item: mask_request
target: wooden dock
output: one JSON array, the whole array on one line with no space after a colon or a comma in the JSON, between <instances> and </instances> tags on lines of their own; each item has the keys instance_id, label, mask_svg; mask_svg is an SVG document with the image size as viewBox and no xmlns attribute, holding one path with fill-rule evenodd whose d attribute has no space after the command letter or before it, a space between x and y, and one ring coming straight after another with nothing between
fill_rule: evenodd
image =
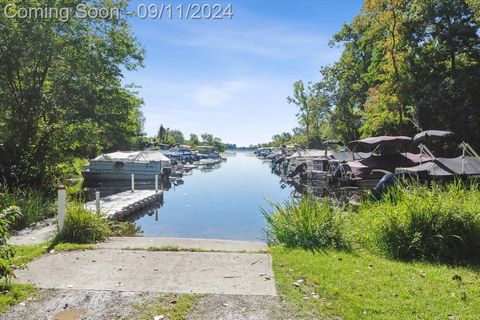
<instances>
[{"instance_id":1,"label":"wooden dock","mask_svg":"<svg viewBox=\"0 0 480 320\"><path fill-rule=\"evenodd\" d=\"M127 218L129 216L151 207L160 206L163 201L163 191L147 190L137 190L133 191L128 191L111 195L100 199L100 211L108 215L108 218L112 220L119 220ZM96 200L85 203L85 208L96 213L97 209Z\"/></svg>"}]
</instances>

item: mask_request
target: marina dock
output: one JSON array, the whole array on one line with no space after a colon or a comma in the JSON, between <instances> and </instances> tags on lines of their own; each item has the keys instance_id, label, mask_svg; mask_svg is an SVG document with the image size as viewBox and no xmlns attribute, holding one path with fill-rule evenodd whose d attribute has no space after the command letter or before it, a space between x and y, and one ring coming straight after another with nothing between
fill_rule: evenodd
<instances>
[{"instance_id":1,"label":"marina dock","mask_svg":"<svg viewBox=\"0 0 480 320\"><path fill-rule=\"evenodd\" d=\"M136 190L134 191L127 191L115 194L99 199L100 212L107 214L108 218L112 220L120 220L146 209L150 207L160 206L163 201L163 191L147 190ZM97 201L96 200L85 203L86 209L95 212L97 211Z\"/></svg>"}]
</instances>

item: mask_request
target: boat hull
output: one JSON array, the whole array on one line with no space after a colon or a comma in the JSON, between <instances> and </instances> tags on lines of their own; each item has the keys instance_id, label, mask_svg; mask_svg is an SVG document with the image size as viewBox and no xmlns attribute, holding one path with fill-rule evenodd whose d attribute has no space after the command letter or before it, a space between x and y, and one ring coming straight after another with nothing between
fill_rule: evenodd
<instances>
[{"instance_id":1,"label":"boat hull","mask_svg":"<svg viewBox=\"0 0 480 320\"><path fill-rule=\"evenodd\" d=\"M110 171L112 172L104 171L94 171L84 170L82 173L85 181L96 181L94 182L103 181L131 181L131 174L135 174L134 175L136 181L154 181L156 175L163 179L167 178L168 176L162 173L156 172L126 172Z\"/></svg>"}]
</instances>

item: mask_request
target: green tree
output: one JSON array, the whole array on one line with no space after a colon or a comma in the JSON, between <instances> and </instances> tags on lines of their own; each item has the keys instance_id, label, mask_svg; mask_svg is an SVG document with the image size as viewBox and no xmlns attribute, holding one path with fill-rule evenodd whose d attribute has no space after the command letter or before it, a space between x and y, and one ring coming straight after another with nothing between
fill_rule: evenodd
<instances>
[{"instance_id":1,"label":"green tree","mask_svg":"<svg viewBox=\"0 0 480 320\"><path fill-rule=\"evenodd\" d=\"M65 22L55 19L33 19L9 18L0 14L0 130L4 154L1 159L9 159L7 163L3 163L3 176L13 183L48 186L54 181L56 165L77 156L90 157L101 151L127 146L142 134L141 101L131 88L122 85L122 69L133 70L142 65L143 51L132 34L124 13L128 4L124 1L107 1L100 5L118 9L122 13L119 18L105 19L81 19L74 17ZM38 1L30 0L20 1L0 0L2 11L8 2L10 12L19 7L34 7L46 4L50 7L69 7L73 9L82 1Z\"/></svg>"},{"instance_id":2,"label":"green tree","mask_svg":"<svg viewBox=\"0 0 480 320\"><path fill-rule=\"evenodd\" d=\"M361 11L351 23L344 25L331 41L331 46L341 46L342 54L335 64L321 68L321 80L305 89L302 82L295 83L295 94L291 101L300 106L299 121L301 133L309 142L318 125L320 138L333 137L348 141L358 138L360 133L364 136L387 134L412 134L421 129L445 129L454 131L460 138L480 146L480 130L477 124L480 120L479 106L480 66L479 2L467 0L366 0Z\"/></svg>"},{"instance_id":3,"label":"green tree","mask_svg":"<svg viewBox=\"0 0 480 320\"><path fill-rule=\"evenodd\" d=\"M293 88L293 96L289 96L287 99L288 102L294 104L298 107L299 111L296 115L300 123L305 129L306 142L308 146L311 142L312 134L312 128L314 123L315 111L315 105L312 101L312 97L310 95L310 87L305 88L304 82L300 80L294 83Z\"/></svg>"},{"instance_id":4,"label":"green tree","mask_svg":"<svg viewBox=\"0 0 480 320\"><path fill-rule=\"evenodd\" d=\"M213 144L213 140L214 138L212 134L207 133L203 133L202 135L201 133L202 144L207 145L211 145Z\"/></svg>"},{"instance_id":5,"label":"green tree","mask_svg":"<svg viewBox=\"0 0 480 320\"><path fill-rule=\"evenodd\" d=\"M166 137L166 130L163 125L164 124L161 124L157 135L157 139L161 142L165 141Z\"/></svg>"},{"instance_id":6,"label":"green tree","mask_svg":"<svg viewBox=\"0 0 480 320\"><path fill-rule=\"evenodd\" d=\"M189 144L194 147L198 146L200 142L199 143L199 139L197 135L195 134L190 134Z\"/></svg>"},{"instance_id":7,"label":"green tree","mask_svg":"<svg viewBox=\"0 0 480 320\"><path fill-rule=\"evenodd\" d=\"M185 140L182 131L178 130L171 130L170 129L169 134L174 142L174 144L184 144Z\"/></svg>"}]
</instances>

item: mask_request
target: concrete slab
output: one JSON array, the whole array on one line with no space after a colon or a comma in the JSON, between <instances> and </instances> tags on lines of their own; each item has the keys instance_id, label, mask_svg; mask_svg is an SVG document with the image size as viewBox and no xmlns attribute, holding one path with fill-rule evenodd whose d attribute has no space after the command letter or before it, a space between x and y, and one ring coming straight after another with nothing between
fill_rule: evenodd
<instances>
[{"instance_id":1,"label":"concrete slab","mask_svg":"<svg viewBox=\"0 0 480 320\"><path fill-rule=\"evenodd\" d=\"M276 295L276 291L271 266L271 256L266 254L227 253L211 252L207 253L197 252L165 252L99 249L95 250L78 251L45 255L30 263L26 270L17 270L15 281L21 283L31 283L40 288L129 291L191 293L199 293L255 295Z\"/></svg>"},{"instance_id":2,"label":"concrete slab","mask_svg":"<svg viewBox=\"0 0 480 320\"><path fill-rule=\"evenodd\" d=\"M57 231L57 226L53 218L38 223L32 227L27 228L19 232L10 238L8 242L13 245L33 245L42 243L47 241L51 239L56 235Z\"/></svg>"},{"instance_id":3,"label":"concrete slab","mask_svg":"<svg viewBox=\"0 0 480 320\"><path fill-rule=\"evenodd\" d=\"M266 244L262 242L213 239L178 238L148 237L113 237L102 243L97 244L97 248L102 249L146 249L150 247L161 247L172 246L184 249L196 249L208 251L209 250L231 252L241 252L239 251L256 252L263 251L268 248Z\"/></svg>"}]
</instances>

